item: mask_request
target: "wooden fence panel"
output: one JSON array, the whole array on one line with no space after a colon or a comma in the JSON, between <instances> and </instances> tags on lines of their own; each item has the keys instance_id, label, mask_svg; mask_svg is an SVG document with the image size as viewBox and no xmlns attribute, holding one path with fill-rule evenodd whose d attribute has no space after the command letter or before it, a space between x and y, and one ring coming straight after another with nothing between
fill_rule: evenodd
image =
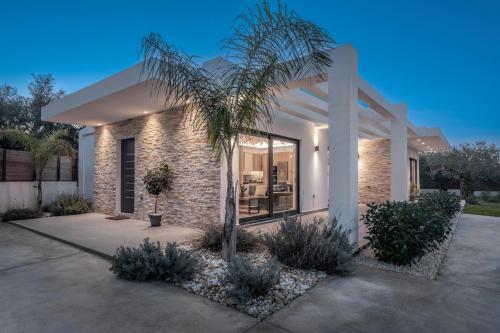
<instances>
[{"instance_id":1,"label":"wooden fence panel","mask_svg":"<svg viewBox=\"0 0 500 333\"><path fill-rule=\"evenodd\" d=\"M60 159L60 173L59 180L62 181L72 181L73 179L73 159L70 158L66 156L61 156Z\"/></svg>"},{"instance_id":2,"label":"wooden fence panel","mask_svg":"<svg viewBox=\"0 0 500 333\"><path fill-rule=\"evenodd\" d=\"M0 149L0 181L3 181L4 179L4 171L5 167L4 160L4 154L6 153L5 149Z\"/></svg>"},{"instance_id":3,"label":"wooden fence panel","mask_svg":"<svg viewBox=\"0 0 500 333\"><path fill-rule=\"evenodd\" d=\"M42 175L43 179L43 181L57 181L57 173L58 161L57 156L52 156L49 160L44 170Z\"/></svg>"},{"instance_id":4,"label":"wooden fence panel","mask_svg":"<svg viewBox=\"0 0 500 333\"><path fill-rule=\"evenodd\" d=\"M23 151L10 150L6 150L6 170L5 181L33 181L33 164L32 157L31 153Z\"/></svg>"},{"instance_id":5,"label":"wooden fence panel","mask_svg":"<svg viewBox=\"0 0 500 333\"><path fill-rule=\"evenodd\" d=\"M20 182L33 181L35 178L34 167L32 159L32 155L30 152L6 149L0 148L0 181L15 182ZM51 156L43 173L43 181L77 181L77 164L76 160L65 156L59 158L56 156Z\"/></svg>"}]
</instances>

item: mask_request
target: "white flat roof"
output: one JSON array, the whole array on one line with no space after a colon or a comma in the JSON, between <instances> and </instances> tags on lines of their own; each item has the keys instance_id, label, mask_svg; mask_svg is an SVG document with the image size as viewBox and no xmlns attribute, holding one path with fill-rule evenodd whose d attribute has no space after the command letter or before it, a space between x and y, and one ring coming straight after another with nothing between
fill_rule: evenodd
<instances>
[{"instance_id":1,"label":"white flat roof","mask_svg":"<svg viewBox=\"0 0 500 333\"><path fill-rule=\"evenodd\" d=\"M147 75L142 75L143 63L139 63L133 66L66 96L42 108L42 119L46 121L66 123L94 127L125 120L165 110L165 95L159 96L152 96L148 85L153 82L147 79ZM328 123L328 81L326 73L324 79L310 78L290 83L289 89L283 92L279 98L280 110L324 128ZM406 112L406 106L398 104L392 104L388 101L362 78L358 77L358 97L359 129L360 137L371 139L376 138L388 138L390 134L390 120ZM442 132L439 128L416 127L408 120L408 139L410 147L420 150L439 150L448 148L449 144ZM202 64L207 70L214 71L227 61L222 58L218 57ZM345 45L334 50L332 54L335 60L335 52L352 49L351 45Z\"/></svg>"}]
</instances>

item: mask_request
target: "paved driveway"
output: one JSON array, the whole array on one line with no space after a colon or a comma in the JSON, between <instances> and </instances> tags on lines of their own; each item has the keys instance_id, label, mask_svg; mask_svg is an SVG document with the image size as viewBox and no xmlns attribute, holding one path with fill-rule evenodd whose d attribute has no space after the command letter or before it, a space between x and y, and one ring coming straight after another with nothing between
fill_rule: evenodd
<instances>
[{"instance_id":1,"label":"paved driveway","mask_svg":"<svg viewBox=\"0 0 500 333\"><path fill-rule=\"evenodd\" d=\"M244 332L490 332L500 332L500 218L483 217L464 215L458 227L437 281L433 281L359 266L352 276L346 278L334 277L327 279L288 306L261 322L245 315L163 283L137 283L118 280L108 271L109 263L102 259L13 226L0 224L0 332Z\"/></svg>"},{"instance_id":2,"label":"paved driveway","mask_svg":"<svg viewBox=\"0 0 500 333\"><path fill-rule=\"evenodd\" d=\"M118 280L109 271L109 262L100 258L16 227L0 223L0 333L20 332L55 333L142 332L238 332L253 326L257 323L256 319L164 283L137 283Z\"/></svg>"},{"instance_id":3,"label":"paved driveway","mask_svg":"<svg viewBox=\"0 0 500 333\"><path fill-rule=\"evenodd\" d=\"M467 332L500 332L500 218L469 215L463 215L459 224L440 272L439 280L433 281L359 266L351 277L343 278L336 277L327 279L284 309L267 318L266 322L276 325L293 332L448 332L452 333ZM257 333L261 327L257 326L253 331Z\"/></svg>"}]
</instances>

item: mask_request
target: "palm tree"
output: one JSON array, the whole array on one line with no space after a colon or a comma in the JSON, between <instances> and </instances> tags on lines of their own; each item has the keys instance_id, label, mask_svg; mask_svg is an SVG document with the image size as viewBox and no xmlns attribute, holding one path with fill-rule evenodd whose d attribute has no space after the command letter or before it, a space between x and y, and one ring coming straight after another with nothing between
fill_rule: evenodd
<instances>
[{"instance_id":1,"label":"palm tree","mask_svg":"<svg viewBox=\"0 0 500 333\"><path fill-rule=\"evenodd\" d=\"M0 130L0 140L6 140L15 141L21 144L25 150L32 152L33 164L35 169L37 182L37 208L40 213L42 209L42 190L43 172L51 157L55 155L60 156L68 156L73 157L74 153L74 150L69 142L64 139L68 134L63 130L58 130L46 135L41 138L38 138L27 132L17 129L8 129L4 130Z\"/></svg>"},{"instance_id":2,"label":"palm tree","mask_svg":"<svg viewBox=\"0 0 500 333\"><path fill-rule=\"evenodd\" d=\"M272 122L273 111L278 105L277 97L290 81L300 79L312 74L321 76L325 68L331 64L329 52L333 46L333 40L328 33L311 22L302 19L295 13L279 2L275 10L265 1L237 18L237 24L231 36L223 41L223 48L227 53L226 62L214 71L210 72L204 69L195 62L193 57L165 42L159 34L151 33L142 39L142 51L144 55L143 75L150 79L151 95L166 96L165 106L186 112L194 128L207 134L208 140L218 157L224 156L227 166L227 190L225 204L225 216L223 230L223 257L229 261L236 251L236 214L232 164L235 147L241 134L246 133L251 129L267 129Z\"/></svg>"}]
</instances>

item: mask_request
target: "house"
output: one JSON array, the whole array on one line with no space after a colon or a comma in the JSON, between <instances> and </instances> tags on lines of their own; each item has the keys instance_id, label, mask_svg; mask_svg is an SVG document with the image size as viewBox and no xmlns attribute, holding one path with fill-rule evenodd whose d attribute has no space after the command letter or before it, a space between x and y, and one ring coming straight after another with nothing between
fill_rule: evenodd
<instances>
[{"instance_id":1,"label":"house","mask_svg":"<svg viewBox=\"0 0 500 333\"><path fill-rule=\"evenodd\" d=\"M418 188L418 152L447 149L449 144L439 128L415 127L407 117L407 107L403 104L392 104L359 76L357 51L351 46L345 45L332 50L333 64L323 76L313 76L289 83L288 91L281 92L272 127L267 131L241 137L233 164L239 199L237 203L240 223L266 219L285 213L307 213L325 210L339 218L340 223L353 230L352 241L358 240L358 205L389 200L407 200L411 189ZM176 176L173 191L161 200L160 208L166 222L199 226L222 221L224 214L226 169L225 162L216 159L203 133L194 132L184 114L174 110L164 110L164 98L150 95L147 77L141 75L142 65L138 64L54 102L42 109L42 119L48 121L84 125L79 137L79 192L93 199L96 211L111 214L128 214L144 220L153 209L154 201L145 191L142 179L147 170L167 161ZM218 58L203 64L208 70L215 70L222 59Z\"/></svg>"}]
</instances>

